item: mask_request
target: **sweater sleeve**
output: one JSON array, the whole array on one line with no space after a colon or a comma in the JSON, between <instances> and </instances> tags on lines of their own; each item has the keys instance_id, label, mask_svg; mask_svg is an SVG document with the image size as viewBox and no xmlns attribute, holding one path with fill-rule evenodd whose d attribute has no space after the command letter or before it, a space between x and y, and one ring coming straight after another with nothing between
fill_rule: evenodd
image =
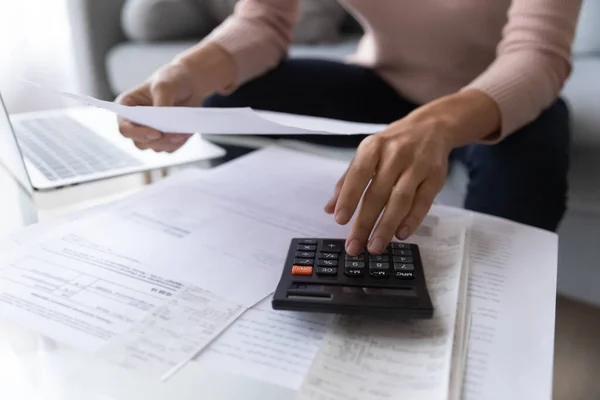
<instances>
[{"instance_id":1,"label":"sweater sleeve","mask_svg":"<svg viewBox=\"0 0 600 400\"><path fill-rule=\"evenodd\" d=\"M239 0L235 6L233 14L208 35L205 39L221 46L233 56L237 65L237 80L233 86L237 86L263 73L277 65L288 49L292 40L293 30L298 18L299 0Z\"/></svg>"},{"instance_id":2,"label":"sweater sleeve","mask_svg":"<svg viewBox=\"0 0 600 400\"><path fill-rule=\"evenodd\" d=\"M463 89L478 89L492 98L497 104L501 114L501 130L495 135L484 140L488 142L497 142L535 119L557 98L572 70L571 55L571 48L574 37L582 0L513 0L508 12L508 20L503 30L503 37L497 48L497 56L494 62L479 76Z\"/></svg>"}]
</instances>

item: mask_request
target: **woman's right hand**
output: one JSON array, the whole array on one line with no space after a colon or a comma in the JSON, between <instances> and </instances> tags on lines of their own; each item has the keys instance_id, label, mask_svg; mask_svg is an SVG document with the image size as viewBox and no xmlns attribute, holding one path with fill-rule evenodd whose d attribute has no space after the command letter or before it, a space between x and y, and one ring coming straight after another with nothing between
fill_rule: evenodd
<instances>
[{"instance_id":1,"label":"woman's right hand","mask_svg":"<svg viewBox=\"0 0 600 400\"><path fill-rule=\"evenodd\" d=\"M235 69L233 63L233 59L220 48L210 47L191 51L184 61L180 58L159 69L145 82L139 86L119 96L115 102L129 106L152 106L163 107L174 106L201 107L205 98L226 86L232 80ZM139 149L151 149L158 152L173 152L180 148L192 136L188 134L166 134L146 126L142 126L120 117L118 121L120 131L122 135L132 140Z\"/></svg>"}]
</instances>

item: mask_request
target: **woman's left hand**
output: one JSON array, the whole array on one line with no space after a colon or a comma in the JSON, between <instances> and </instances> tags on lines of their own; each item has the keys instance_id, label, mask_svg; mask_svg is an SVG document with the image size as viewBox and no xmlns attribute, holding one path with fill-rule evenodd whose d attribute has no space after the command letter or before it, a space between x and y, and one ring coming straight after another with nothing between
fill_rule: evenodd
<instances>
[{"instance_id":1,"label":"woman's left hand","mask_svg":"<svg viewBox=\"0 0 600 400\"><path fill-rule=\"evenodd\" d=\"M347 170L336 186L335 193L324 210L335 215L336 223L347 224L358 209L356 220L346 241L346 251L351 255L358 255L368 242L368 250L372 253L381 253L395 235L399 240L405 240L417 229L428 212L436 196L445 182L449 155L452 148L446 125L433 118L410 115L391 124L386 130L368 137L359 145L355 156Z\"/></svg>"}]
</instances>

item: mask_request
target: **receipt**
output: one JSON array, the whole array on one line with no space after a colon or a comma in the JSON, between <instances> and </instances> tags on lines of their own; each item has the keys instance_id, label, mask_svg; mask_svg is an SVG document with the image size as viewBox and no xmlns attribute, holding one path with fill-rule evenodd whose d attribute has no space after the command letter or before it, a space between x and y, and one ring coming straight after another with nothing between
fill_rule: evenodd
<instances>
[{"instance_id":1,"label":"receipt","mask_svg":"<svg viewBox=\"0 0 600 400\"><path fill-rule=\"evenodd\" d=\"M451 375L451 366L463 255L468 219L460 219L449 222L445 221L426 231L429 237L416 237L415 241L420 247L429 289L435 309L434 317L429 320L404 320L400 319L347 316L337 318L298 393L297 400L343 400L407 399L448 400Z\"/></svg>"},{"instance_id":2,"label":"receipt","mask_svg":"<svg viewBox=\"0 0 600 400\"><path fill-rule=\"evenodd\" d=\"M241 306L216 296L205 290L192 286L185 289L170 301L147 316L126 334L111 342L98 353L99 356L124 367L135 370L146 375L161 376L166 379L191 359L239 316L245 310Z\"/></svg>"},{"instance_id":3,"label":"receipt","mask_svg":"<svg viewBox=\"0 0 600 400\"><path fill-rule=\"evenodd\" d=\"M0 319L5 319L55 340L142 374L163 380L191 359L237 318L246 308L187 282L174 279L168 275L136 260L119 254L110 249L71 234L65 234L19 250L0 260Z\"/></svg>"}]
</instances>

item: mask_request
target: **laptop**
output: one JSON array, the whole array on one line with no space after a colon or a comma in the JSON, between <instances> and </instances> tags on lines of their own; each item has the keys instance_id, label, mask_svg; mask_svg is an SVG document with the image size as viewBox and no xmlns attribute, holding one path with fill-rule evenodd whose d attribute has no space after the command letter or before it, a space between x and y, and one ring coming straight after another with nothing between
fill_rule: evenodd
<instances>
[{"instance_id":1,"label":"laptop","mask_svg":"<svg viewBox=\"0 0 600 400\"><path fill-rule=\"evenodd\" d=\"M93 107L78 107L47 111L26 113L9 116L0 93L0 161L25 189L31 191L48 191L83 183L202 161L221 157L226 154L224 149L204 139L198 134L194 135L179 149L173 153L158 153L152 150L139 150L130 139L125 138L120 134L116 116L111 112Z\"/></svg>"}]
</instances>

